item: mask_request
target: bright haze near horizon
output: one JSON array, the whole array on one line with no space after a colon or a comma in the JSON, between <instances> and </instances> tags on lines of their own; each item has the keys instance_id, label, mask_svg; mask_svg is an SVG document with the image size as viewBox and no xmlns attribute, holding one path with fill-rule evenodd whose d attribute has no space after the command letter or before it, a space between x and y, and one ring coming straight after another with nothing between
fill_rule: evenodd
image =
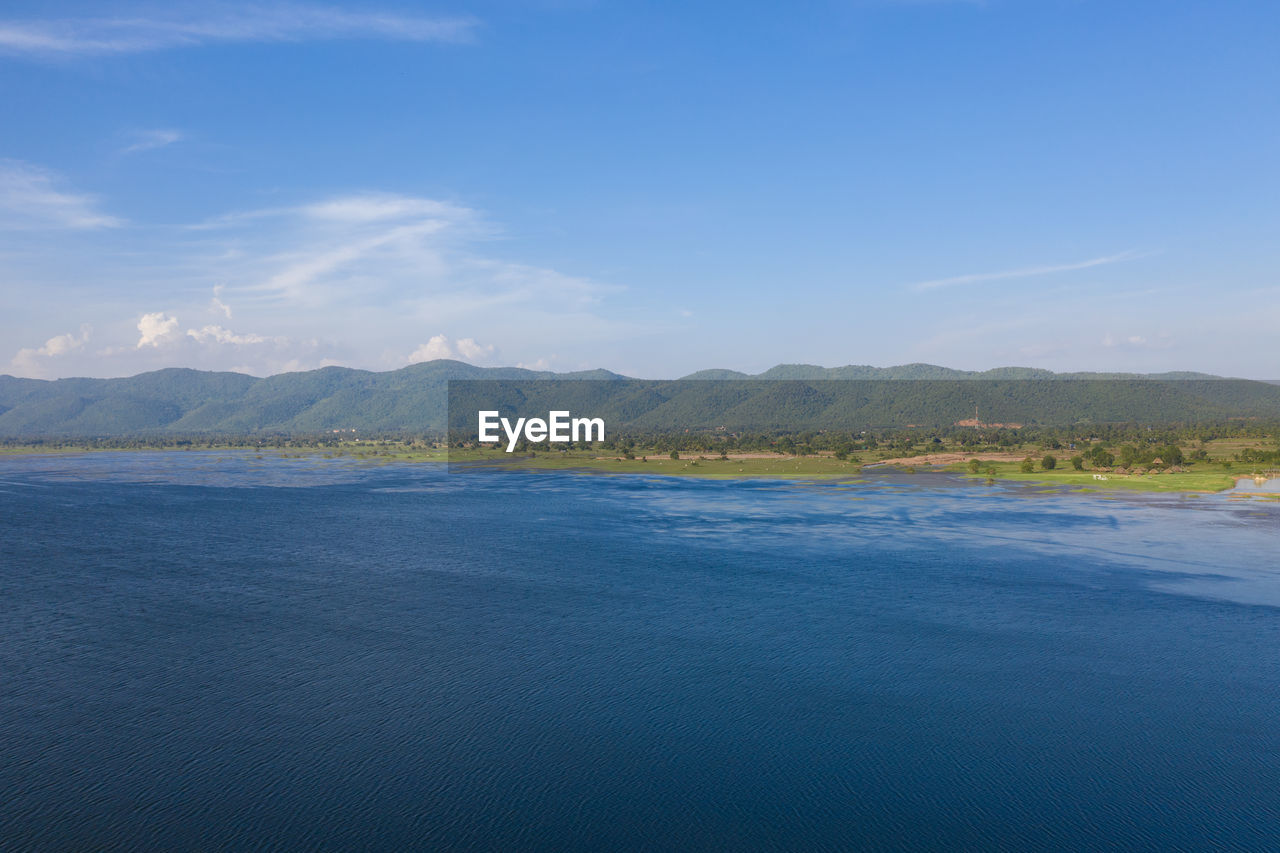
<instances>
[{"instance_id":1,"label":"bright haze near horizon","mask_svg":"<svg viewBox=\"0 0 1280 853\"><path fill-rule=\"evenodd\" d=\"M382 371L437 357L559 370L603 367L637 377L669 377L714 367L756 372L779 362L886 365L922 361L971 370L1013 364L1061 370L1202 371L1252 378L1280 378L1280 164L1280 3L1080 0L855 0L802 3L441 2L437 3L61 3L7 2L0 14L0 372L29 377L122 376L171 365L266 374L338 364Z\"/></svg>"}]
</instances>

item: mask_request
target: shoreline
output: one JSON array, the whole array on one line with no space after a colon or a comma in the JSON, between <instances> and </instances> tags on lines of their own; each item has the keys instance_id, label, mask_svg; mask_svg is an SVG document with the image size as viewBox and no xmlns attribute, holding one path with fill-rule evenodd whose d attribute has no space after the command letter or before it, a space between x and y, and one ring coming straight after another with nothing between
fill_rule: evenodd
<instances>
[{"instance_id":1,"label":"shoreline","mask_svg":"<svg viewBox=\"0 0 1280 853\"><path fill-rule=\"evenodd\" d=\"M230 445L223 447L144 447L126 448L94 447L12 447L0 449L0 457L65 457L80 454L124 453L241 454L259 458L308 458L341 459L378 464L403 463L452 464L496 469L685 477L721 480L857 481L876 472L955 474L962 478L1063 488L1072 491L1103 493L1114 491L1203 495L1236 492L1262 498L1280 498L1280 492L1266 484L1280 479L1255 472L1235 472L1216 465L1214 470L1195 470L1176 473L1117 474L1060 468L1023 473L1020 469L1024 451L972 455L950 451L866 462L836 459L833 455L790 456L760 452L729 454L724 458L704 455L674 459L656 454L629 459L618 456L555 454L500 455L481 451L453 451L443 448L384 447L340 448L285 448ZM968 462L976 458L983 469L977 473L968 471ZM1240 485L1246 481L1257 488Z\"/></svg>"}]
</instances>

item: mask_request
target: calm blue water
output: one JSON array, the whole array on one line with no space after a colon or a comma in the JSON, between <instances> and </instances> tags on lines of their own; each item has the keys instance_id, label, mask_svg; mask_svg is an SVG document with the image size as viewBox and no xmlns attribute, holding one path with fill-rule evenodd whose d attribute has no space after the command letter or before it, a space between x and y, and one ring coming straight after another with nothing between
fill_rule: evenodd
<instances>
[{"instance_id":1,"label":"calm blue water","mask_svg":"<svg viewBox=\"0 0 1280 853\"><path fill-rule=\"evenodd\" d=\"M734 849L1275 847L1280 817L1280 503L1225 497L1097 497L967 483L941 475L881 475L856 485L723 482L527 473L450 474L435 465L368 467L345 461L260 459L233 454L134 454L0 459L0 847L53 849L230 848Z\"/></svg>"}]
</instances>

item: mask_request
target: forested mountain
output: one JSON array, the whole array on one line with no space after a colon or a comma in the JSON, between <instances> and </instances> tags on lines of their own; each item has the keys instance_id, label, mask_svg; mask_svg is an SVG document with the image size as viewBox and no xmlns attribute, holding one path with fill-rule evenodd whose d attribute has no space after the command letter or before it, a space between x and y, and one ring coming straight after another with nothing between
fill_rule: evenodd
<instances>
[{"instance_id":1,"label":"forested mountain","mask_svg":"<svg viewBox=\"0 0 1280 853\"><path fill-rule=\"evenodd\" d=\"M0 437L68 436L309 434L352 429L367 433L440 431L446 424L449 380L491 380L481 385L470 384L456 401L459 412L498 399L513 410L568 408L579 414L604 417L616 427L644 429L811 429L950 424L977 414L983 422L1065 423L1134 421L1160 423L1248 418L1280 419L1280 386L1265 382L1219 379L1202 374L1060 374L1025 368L1005 368L977 373L920 364L886 368L780 365L756 376L725 370L707 370L676 381L632 380L604 370L560 374L512 368L484 368L441 359L383 373L336 367L258 378L242 374L169 369L118 379L31 380L0 375Z\"/></svg>"},{"instance_id":2,"label":"forested mountain","mask_svg":"<svg viewBox=\"0 0 1280 853\"><path fill-rule=\"evenodd\" d=\"M510 368L478 368L458 361L438 360L383 373L336 367L258 378L241 374L171 368L120 379L66 379L47 381L0 376L0 435L12 437L37 436L107 436L164 432L178 434L310 433L353 428L365 431L419 431L443 427L449 379L609 379L621 377L604 370L562 374Z\"/></svg>"}]
</instances>

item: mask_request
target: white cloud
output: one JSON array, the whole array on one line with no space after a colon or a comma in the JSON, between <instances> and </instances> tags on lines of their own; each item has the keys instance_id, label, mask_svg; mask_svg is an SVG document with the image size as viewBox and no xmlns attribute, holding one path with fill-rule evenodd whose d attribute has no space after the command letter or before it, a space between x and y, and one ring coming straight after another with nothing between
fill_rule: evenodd
<instances>
[{"instance_id":1,"label":"white cloud","mask_svg":"<svg viewBox=\"0 0 1280 853\"><path fill-rule=\"evenodd\" d=\"M971 274L919 282L909 285L913 290L924 290L990 281L1024 278L1084 269L1117 263L1144 257L1150 254L1131 250L1114 255L1101 257L1075 263L1027 267L999 272Z\"/></svg>"},{"instance_id":2,"label":"white cloud","mask_svg":"<svg viewBox=\"0 0 1280 853\"><path fill-rule=\"evenodd\" d=\"M179 322L176 317L169 316L162 312L143 314L137 322L137 329L141 335L135 347L139 349L146 347L158 347L163 343L170 342L176 338Z\"/></svg>"},{"instance_id":3,"label":"white cloud","mask_svg":"<svg viewBox=\"0 0 1280 853\"><path fill-rule=\"evenodd\" d=\"M140 337L134 349L154 348L179 342L185 338L199 345L225 345L246 346L260 344L288 344L288 338L263 336L255 333L237 333L220 325L212 324L186 330L185 335L179 334L179 319L160 311L142 315L136 325Z\"/></svg>"},{"instance_id":4,"label":"white cloud","mask_svg":"<svg viewBox=\"0 0 1280 853\"><path fill-rule=\"evenodd\" d=\"M79 336L68 333L50 338L45 345L37 350L38 354L51 357L61 355L82 347L89 338L90 330L89 326L83 326Z\"/></svg>"},{"instance_id":5,"label":"white cloud","mask_svg":"<svg viewBox=\"0 0 1280 853\"><path fill-rule=\"evenodd\" d=\"M236 331L218 324L210 324L182 331L177 316L160 311L141 315L136 324L140 337L133 346L107 346L95 351L92 369L86 375L130 375L163 367L180 366L211 370L230 370L259 376L298 370L309 370L342 362L326 352L330 345L316 338L298 338Z\"/></svg>"},{"instance_id":6,"label":"white cloud","mask_svg":"<svg viewBox=\"0 0 1280 853\"><path fill-rule=\"evenodd\" d=\"M282 339L270 338L255 334L237 334L226 328L215 325L208 325L198 329L190 329L185 333L188 337L201 344L218 344L247 345L265 343L281 340Z\"/></svg>"},{"instance_id":7,"label":"white cloud","mask_svg":"<svg viewBox=\"0 0 1280 853\"><path fill-rule=\"evenodd\" d=\"M25 230L43 228L93 229L122 225L121 220L98 211L92 196L70 192L62 188L63 181L50 171L16 160L0 160L0 228Z\"/></svg>"},{"instance_id":8,"label":"white cloud","mask_svg":"<svg viewBox=\"0 0 1280 853\"><path fill-rule=\"evenodd\" d=\"M84 347L90 337L91 327L87 324L81 326L79 334L67 333L49 338L42 347L34 348L21 348L10 363L17 374L29 376L41 376L46 372L40 359L50 359L69 354Z\"/></svg>"},{"instance_id":9,"label":"white cloud","mask_svg":"<svg viewBox=\"0 0 1280 853\"><path fill-rule=\"evenodd\" d=\"M136 141L122 149L122 154L136 153L161 148L175 143L185 138L180 131L169 129L155 129L140 131L133 135Z\"/></svg>"},{"instance_id":10,"label":"white cloud","mask_svg":"<svg viewBox=\"0 0 1280 853\"><path fill-rule=\"evenodd\" d=\"M455 357L446 335L439 334L432 337L425 343L416 348L407 358L409 364L413 364L425 361Z\"/></svg>"},{"instance_id":11,"label":"white cloud","mask_svg":"<svg viewBox=\"0 0 1280 853\"><path fill-rule=\"evenodd\" d=\"M287 3L280 5L219 5L206 12L181 17L176 15L23 20L0 20L0 53L41 57L68 57L125 54L217 43L254 42L294 42L341 39L371 39L417 42L463 42L470 38L477 24L470 18L440 18Z\"/></svg>"},{"instance_id":12,"label":"white cloud","mask_svg":"<svg viewBox=\"0 0 1280 853\"><path fill-rule=\"evenodd\" d=\"M491 356L494 352L494 346L490 345L481 345L471 338L465 338L458 340L456 345L457 350L464 360L474 361Z\"/></svg>"},{"instance_id":13,"label":"white cloud","mask_svg":"<svg viewBox=\"0 0 1280 853\"><path fill-rule=\"evenodd\" d=\"M475 362L492 356L495 351L494 345L483 345L471 338L462 338L452 344L445 334L438 334L419 346L408 356L407 361L411 364L438 359L454 359Z\"/></svg>"}]
</instances>

